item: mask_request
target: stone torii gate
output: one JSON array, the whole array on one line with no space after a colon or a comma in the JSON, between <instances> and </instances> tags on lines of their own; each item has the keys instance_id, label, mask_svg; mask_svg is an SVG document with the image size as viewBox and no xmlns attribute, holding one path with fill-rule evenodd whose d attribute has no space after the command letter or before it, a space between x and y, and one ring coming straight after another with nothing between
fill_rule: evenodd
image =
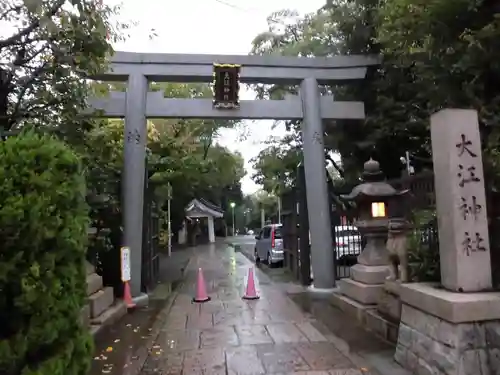
<instances>
[{"instance_id":1,"label":"stone torii gate","mask_svg":"<svg viewBox=\"0 0 500 375\"><path fill-rule=\"evenodd\" d=\"M112 118L125 118L123 187L124 231L123 245L131 248L131 292L136 301L141 299L141 276L143 201L147 134L146 118L170 118L303 120L303 146L311 240L312 265L314 276L314 287L321 289L332 289L335 285L335 280L328 193L325 168L322 119L364 119L364 103L334 101L333 96L321 96L317 85L365 78L368 66L379 64L378 58L367 56L344 56L311 58L301 57L170 54L118 52L111 58L109 71L92 79L112 82L127 82L127 92L113 92L106 98L95 98L90 100L90 108L99 111L97 115ZM238 66L239 83L251 83L300 85L299 94L287 96L284 100L242 100L234 109L216 109L211 99L164 98L162 92L148 92L149 81L160 82L214 82L214 64L233 64Z\"/></svg>"}]
</instances>

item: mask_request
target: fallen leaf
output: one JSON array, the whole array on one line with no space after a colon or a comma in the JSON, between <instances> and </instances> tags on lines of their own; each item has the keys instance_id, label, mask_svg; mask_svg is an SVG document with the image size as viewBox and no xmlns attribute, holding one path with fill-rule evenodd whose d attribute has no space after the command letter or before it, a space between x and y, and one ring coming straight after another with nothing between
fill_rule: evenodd
<instances>
[{"instance_id":1,"label":"fallen leaf","mask_svg":"<svg viewBox=\"0 0 500 375\"><path fill-rule=\"evenodd\" d=\"M369 369L363 367L359 369L363 372L367 372L368 370Z\"/></svg>"},{"instance_id":2,"label":"fallen leaf","mask_svg":"<svg viewBox=\"0 0 500 375\"><path fill-rule=\"evenodd\" d=\"M159 355L161 354L161 351L159 351L154 354Z\"/></svg>"},{"instance_id":3,"label":"fallen leaf","mask_svg":"<svg viewBox=\"0 0 500 375\"><path fill-rule=\"evenodd\" d=\"M120 342L120 339L116 339L115 338L114 343L116 343Z\"/></svg>"},{"instance_id":4,"label":"fallen leaf","mask_svg":"<svg viewBox=\"0 0 500 375\"><path fill-rule=\"evenodd\" d=\"M106 373L111 373L111 369L102 369L102 373L108 374Z\"/></svg>"},{"instance_id":5,"label":"fallen leaf","mask_svg":"<svg viewBox=\"0 0 500 375\"><path fill-rule=\"evenodd\" d=\"M131 327L132 325L131 324L127 324L126 327Z\"/></svg>"},{"instance_id":6,"label":"fallen leaf","mask_svg":"<svg viewBox=\"0 0 500 375\"><path fill-rule=\"evenodd\" d=\"M102 358L98 357L94 357L94 360L99 360Z\"/></svg>"},{"instance_id":7,"label":"fallen leaf","mask_svg":"<svg viewBox=\"0 0 500 375\"><path fill-rule=\"evenodd\" d=\"M113 350L113 348L111 347L107 347L106 350L106 352L112 352Z\"/></svg>"},{"instance_id":8,"label":"fallen leaf","mask_svg":"<svg viewBox=\"0 0 500 375\"><path fill-rule=\"evenodd\" d=\"M156 349L160 348L160 345L154 345L153 348Z\"/></svg>"}]
</instances>

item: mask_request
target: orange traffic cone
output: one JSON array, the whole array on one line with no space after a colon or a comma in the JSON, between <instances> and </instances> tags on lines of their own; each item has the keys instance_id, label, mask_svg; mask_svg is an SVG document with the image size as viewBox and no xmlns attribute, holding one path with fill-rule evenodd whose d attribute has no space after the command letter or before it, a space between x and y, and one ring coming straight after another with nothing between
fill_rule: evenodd
<instances>
[{"instance_id":1,"label":"orange traffic cone","mask_svg":"<svg viewBox=\"0 0 500 375\"><path fill-rule=\"evenodd\" d=\"M123 299L128 309L134 308L136 306L134 302L132 300L130 288L128 281L125 281L124 284L124 295Z\"/></svg>"},{"instance_id":2,"label":"orange traffic cone","mask_svg":"<svg viewBox=\"0 0 500 375\"><path fill-rule=\"evenodd\" d=\"M245 295L241 298L251 300L259 299L260 298L257 294L254 277L253 267L249 268L248 278Z\"/></svg>"},{"instance_id":3,"label":"orange traffic cone","mask_svg":"<svg viewBox=\"0 0 500 375\"><path fill-rule=\"evenodd\" d=\"M199 268L198 272L196 290L196 295L193 299L193 302L201 303L205 302L210 301L211 298L207 295L205 282L202 270L202 268Z\"/></svg>"}]
</instances>

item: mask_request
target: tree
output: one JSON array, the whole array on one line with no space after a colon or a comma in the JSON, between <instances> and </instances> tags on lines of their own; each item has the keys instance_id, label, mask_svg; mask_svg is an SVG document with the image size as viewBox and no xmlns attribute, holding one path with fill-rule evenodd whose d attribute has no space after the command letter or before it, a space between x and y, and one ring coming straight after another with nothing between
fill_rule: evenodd
<instances>
[{"instance_id":1,"label":"tree","mask_svg":"<svg viewBox=\"0 0 500 375\"><path fill-rule=\"evenodd\" d=\"M278 54L296 56L328 56L340 53L341 44L336 39L338 24L332 20L331 14L325 7L314 13L308 14L303 17L298 17L296 13L286 10L275 12L268 17L269 30L255 37L251 54ZM286 123L288 129L294 132L283 143L281 153L297 154L302 149L300 123L290 121ZM259 96L281 99L286 92L297 93L297 87L286 87L279 85L268 86L260 85L257 90ZM333 140L339 140L338 134L332 135L340 124L333 126L327 126L325 135L326 145L325 152L326 156L332 151L338 152L340 148ZM339 88L325 87L322 92L332 92L335 88L337 96ZM284 145L289 142L297 146L292 151ZM356 129L356 124L351 122L346 129ZM287 172L291 175L295 174L296 165ZM259 172L256 178L262 180ZM357 171L352 178L357 179ZM343 153L345 158L347 153ZM334 165L339 169L337 164Z\"/></svg>"},{"instance_id":2,"label":"tree","mask_svg":"<svg viewBox=\"0 0 500 375\"><path fill-rule=\"evenodd\" d=\"M161 191L167 192L164 188L168 182L172 187L173 199L171 203L172 215L172 227L175 233L179 230L184 216L184 207L194 198L204 198L222 207L228 215L230 201L240 202L242 198L240 182L245 173L243 159L240 154L234 154L215 143L220 129L239 127L240 121L189 119L168 119L160 120L154 119L154 124L159 133L159 141L151 145L152 157L150 165L153 172L152 179ZM213 96L209 85L203 84L153 83L153 90L162 91L165 97L197 98Z\"/></svg>"},{"instance_id":3,"label":"tree","mask_svg":"<svg viewBox=\"0 0 500 375\"><path fill-rule=\"evenodd\" d=\"M268 146L259 152L257 156L252 159L253 167L256 171L252 177L255 183L261 185L266 192L280 194L294 186L296 178L296 173L298 165L302 159L300 144L293 139L293 134L280 139L271 139L266 142Z\"/></svg>"},{"instance_id":4,"label":"tree","mask_svg":"<svg viewBox=\"0 0 500 375\"><path fill-rule=\"evenodd\" d=\"M278 27L285 22L283 17L288 11L276 12L269 19L269 31L255 38L252 53L265 54L279 53L287 55L310 56L328 56L340 54L377 54L380 50L379 45L373 41L377 6L378 2L373 0L339 0L330 2L316 12L294 20L285 27ZM399 160L406 150L415 150L418 138L398 136L401 122L395 123L385 111L381 116L381 102L387 97L372 94L381 91L376 85L387 79L380 71L371 72L365 81L351 82L347 86L337 85L323 88L323 93L333 93L338 100L364 100L368 117L366 121L351 121L339 120L325 124L325 150L327 154L332 151L340 154L342 158L342 173L349 181L357 181L363 164L371 155L380 160L383 168L390 177L399 176L401 168ZM273 86L263 90L275 95L284 91L294 92L297 88ZM386 84L389 98L394 94L393 85L397 86L398 82L391 82L391 86ZM299 123L289 123L290 128L300 137ZM387 147L385 140L394 140L397 135L397 140L392 147ZM391 110L396 111L398 107L390 106Z\"/></svg>"},{"instance_id":5,"label":"tree","mask_svg":"<svg viewBox=\"0 0 500 375\"><path fill-rule=\"evenodd\" d=\"M154 185L156 197L165 213L170 188L174 198L171 202L171 219L173 233L177 233L184 218L184 207L194 198L204 198L225 208L230 201L241 200L241 188L238 181L244 176L243 160L240 155L231 153L226 149L217 145L216 140L220 129L226 127L235 127L239 125L238 121L187 119L155 119L148 121L149 132L147 165L150 185ZM123 145L122 137L123 122L119 120L106 120L103 127L96 131L95 141L98 141L100 132L107 132L111 138L109 144L111 148L104 147L102 151L106 154L98 153L91 155L99 165L95 170L99 173L115 163L110 161L108 156L112 153L118 164L112 167L111 177L105 173L103 180L110 179L116 199L120 199L120 184L116 181L121 177ZM165 97L190 98L207 97L213 94L208 84L156 83L151 84L153 91L161 91ZM107 83L93 83L93 91L101 95L108 95L110 91L125 91L125 84ZM119 129L110 132L110 123L118 124ZM166 219L164 219L163 231L167 226ZM89 152L97 143L87 148ZM114 236L119 240L120 236Z\"/></svg>"},{"instance_id":6,"label":"tree","mask_svg":"<svg viewBox=\"0 0 500 375\"><path fill-rule=\"evenodd\" d=\"M86 106L85 101L89 92L88 82L82 79L81 75L98 73L104 66L106 57L111 50L110 42L121 38L121 32L128 24L111 24L110 17L118 9L105 6L94 0L38 0L28 1L6 0L0 6L0 22L4 25L10 25L0 40L0 124L2 130L8 130L25 125L28 121L31 126L57 127L61 132L74 134L78 129L90 127L91 122L84 121L79 115Z\"/></svg>"},{"instance_id":7,"label":"tree","mask_svg":"<svg viewBox=\"0 0 500 375\"><path fill-rule=\"evenodd\" d=\"M245 212L245 221L250 228L261 228L261 212L263 209L266 220L277 215L278 209L278 199L277 195L269 193L264 190L260 190L252 194L244 197L240 211Z\"/></svg>"},{"instance_id":8,"label":"tree","mask_svg":"<svg viewBox=\"0 0 500 375\"><path fill-rule=\"evenodd\" d=\"M498 136L492 125L499 122L495 110L498 106L498 57L499 8L495 1L452 1L438 0L429 2L402 0L331 0L315 13L292 19L288 11L275 12L269 19L269 30L255 38L252 53L310 56L327 56L337 54L383 54L382 66L370 71L365 80L351 83L345 86L337 85L325 88L325 92L333 92L338 100L364 100L367 117L365 121L336 121L325 125L325 143L327 150L338 151L342 157L342 166L347 180L357 180L363 164L371 155L379 160L386 175L390 178L399 176L404 167L398 160L409 150L416 171L432 167L430 144L429 115L444 107L473 107L479 111L482 136L487 142L486 155L495 155ZM295 91L295 87L259 87L261 96L282 95L284 91ZM297 134L301 133L295 124L290 124Z\"/></svg>"},{"instance_id":9,"label":"tree","mask_svg":"<svg viewBox=\"0 0 500 375\"><path fill-rule=\"evenodd\" d=\"M492 166L493 159L498 159L497 154L499 133L496 126L499 122L498 110L500 103L500 66L498 60L500 56L500 6L495 1L468 1L462 0L451 2L436 0L429 2L414 2L403 0L387 0L379 10L380 23L377 29L377 41L381 44L384 56L402 71L405 71L410 78L414 94L403 102L400 109L414 126L425 130L429 139L428 124L429 115L445 107L458 108L473 108L478 111L480 127L485 148L486 162Z\"/></svg>"}]
</instances>

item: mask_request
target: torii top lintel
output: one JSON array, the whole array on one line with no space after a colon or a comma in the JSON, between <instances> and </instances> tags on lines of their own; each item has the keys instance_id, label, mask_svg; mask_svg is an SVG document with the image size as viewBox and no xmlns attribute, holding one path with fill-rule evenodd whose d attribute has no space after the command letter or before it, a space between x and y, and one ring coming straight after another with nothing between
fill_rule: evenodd
<instances>
[{"instance_id":1,"label":"torii top lintel","mask_svg":"<svg viewBox=\"0 0 500 375\"><path fill-rule=\"evenodd\" d=\"M110 69L105 73L91 78L108 81L126 81L130 75L139 74L146 76L149 80L159 82L211 82L213 78L213 63L237 64L242 66L240 74L240 83L268 83L297 84L305 78L315 78L319 84L324 84L339 81L365 78L367 66L379 65L380 57L359 55L324 57L298 57L267 55L260 56L254 55L214 55L117 52L110 58Z\"/></svg>"}]
</instances>

